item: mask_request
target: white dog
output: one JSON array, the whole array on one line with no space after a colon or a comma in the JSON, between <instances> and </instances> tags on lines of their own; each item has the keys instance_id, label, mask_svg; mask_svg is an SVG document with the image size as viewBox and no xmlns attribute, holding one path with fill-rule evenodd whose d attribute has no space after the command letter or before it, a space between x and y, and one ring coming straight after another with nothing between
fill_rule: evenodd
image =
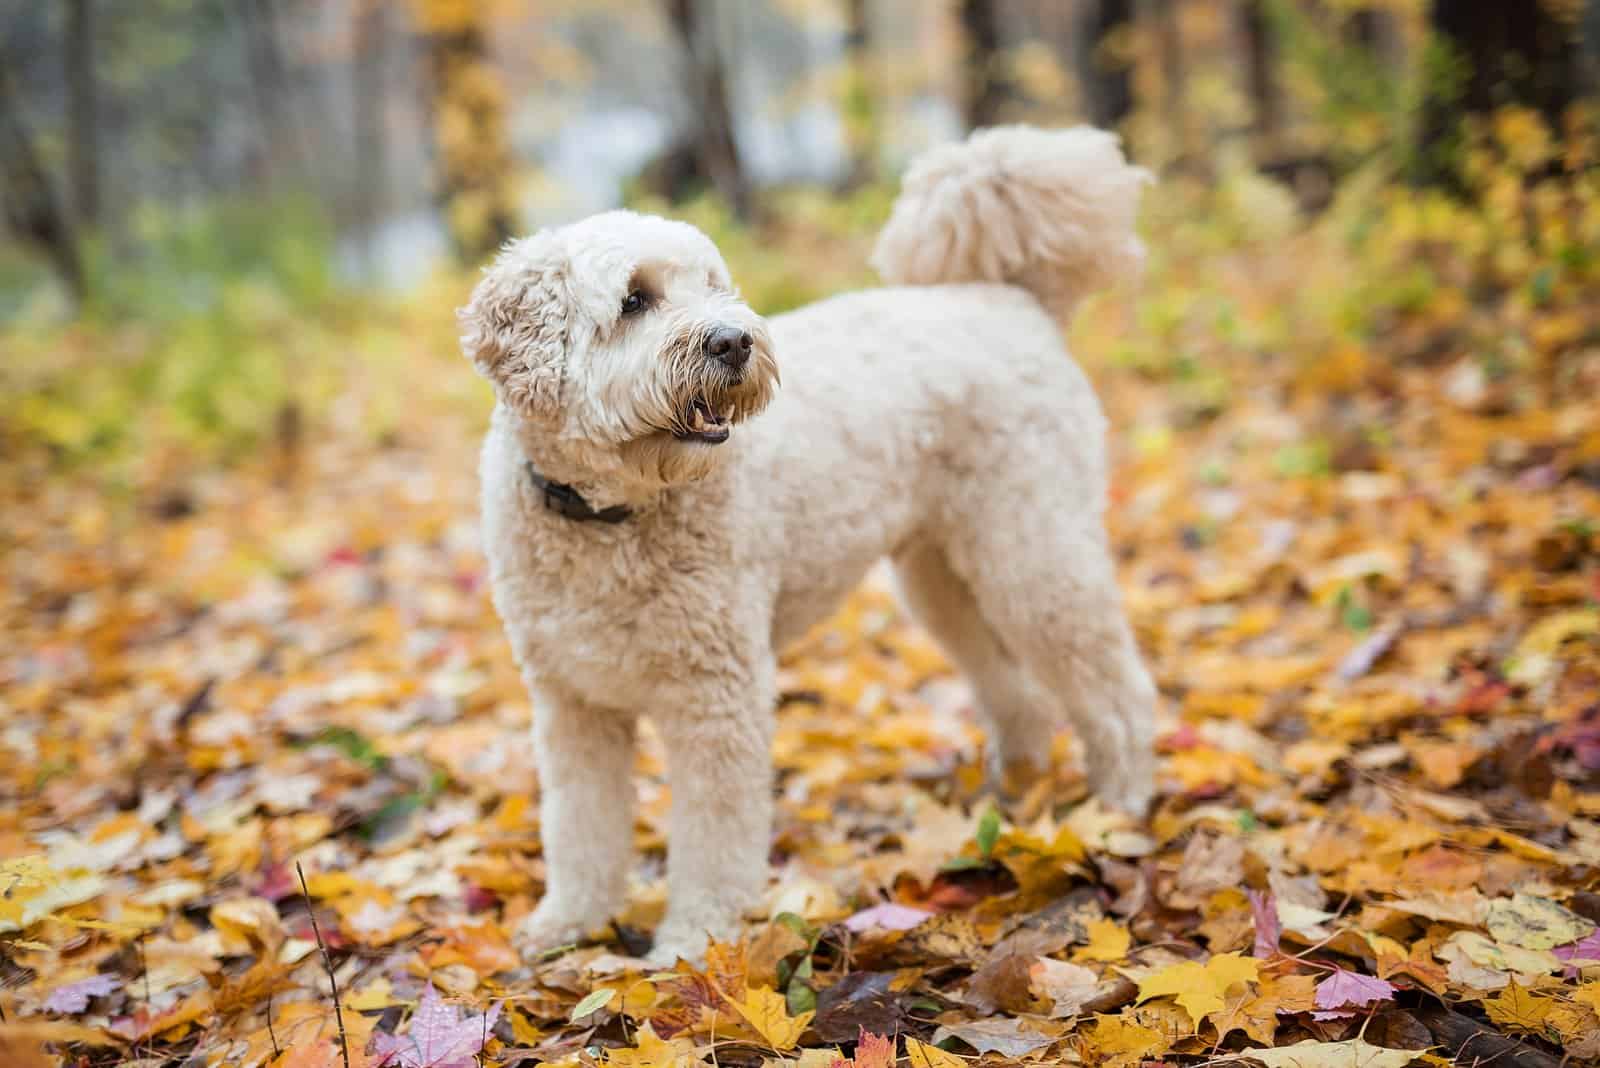
<instances>
[{"instance_id":1,"label":"white dog","mask_svg":"<svg viewBox=\"0 0 1600 1068\"><path fill-rule=\"evenodd\" d=\"M717 248L691 225L625 212L609 212L510 244L461 310L462 347L493 385L498 402L482 455L483 524L495 603L533 697L548 891L521 931L525 949L566 943L607 922L622 902L631 861L635 719L652 716L665 743L671 781L669 904L652 957L697 959L710 936L728 937L764 887L770 829L776 652L832 610L878 558L891 558L906 600L972 682L1002 768L1038 764L1063 721L1080 732L1092 786L1108 801L1139 813L1151 799L1153 689L1124 618L1104 530L1104 421L1089 382L1064 350L1059 329L1079 298L1141 263L1133 219L1145 172L1126 163L1111 135L1084 127L1054 133L1016 126L983 131L916 161L877 247L873 265L895 287L847 294L765 321L742 303Z\"/></svg>"}]
</instances>

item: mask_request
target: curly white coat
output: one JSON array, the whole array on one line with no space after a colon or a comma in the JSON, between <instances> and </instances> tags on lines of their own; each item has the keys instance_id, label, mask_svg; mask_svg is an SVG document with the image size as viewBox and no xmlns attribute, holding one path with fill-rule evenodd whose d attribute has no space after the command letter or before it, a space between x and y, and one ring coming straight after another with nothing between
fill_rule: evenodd
<instances>
[{"instance_id":1,"label":"curly white coat","mask_svg":"<svg viewBox=\"0 0 1600 1068\"><path fill-rule=\"evenodd\" d=\"M637 716L651 716L665 741L672 789L666 916L656 936L656 958L698 957L708 936L727 936L764 887L769 836L776 651L830 611L877 559L890 557L906 600L973 683L1002 768L1039 762L1058 726L1068 722L1082 735L1091 783L1108 801L1140 812L1152 796L1152 688L1123 615L1104 531L1104 421L1089 382L1064 350L1058 325L1084 293L1137 267L1143 253L1132 228L1144 172L1126 164L1111 135L1085 128L1054 132L1009 126L933 151L913 165L873 262L894 287L846 294L764 322L738 299L716 247L692 226L624 212L607 213L509 245L461 311L464 349L495 387L498 403L482 454L483 522L495 602L534 699L548 891L522 931L529 949L567 942L608 921L622 902L631 861L633 749ZM549 510L525 470L530 461L546 477L572 484L595 509L626 503L634 514L623 523L578 522ZM740 374L706 354L707 331L724 324L750 333L754 355ZM720 446L680 437L697 396L730 419L731 438ZM640 292L645 308L623 313L629 293Z\"/></svg>"}]
</instances>

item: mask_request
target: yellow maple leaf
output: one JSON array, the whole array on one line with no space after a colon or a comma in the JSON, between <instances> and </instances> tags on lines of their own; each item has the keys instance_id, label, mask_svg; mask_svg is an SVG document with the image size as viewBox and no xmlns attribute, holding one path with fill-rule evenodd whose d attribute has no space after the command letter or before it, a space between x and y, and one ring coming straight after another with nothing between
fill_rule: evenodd
<instances>
[{"instance_id":1,"label":"yellow maple leaf","mask_svg":"<svg viewBox=\"0 0 1600 1068\"><path fill-rule=\"evenodd\" d=\"M1557 1003L1554 998L1534 993L1521 986L1513 979L1501 993L1494 998L1484 1000L1483 1006L1492 1021L1501 1026L1536 1033L1543 1030L1545 1020Z\"/></svg>"},{"instance_id":2,"label":"yellow maple leaf","mask_svg":"<svg viewBox=\"0 0 1600 1068\"><path fill-rule=\"evenodd\" d=\"M1544 1022L1547 1030L1553 1028L1561 1037L1563 1043L1573 1044L1600 1033L1600 1019L1594 1011L1579 1005L1559 1003L1552 1007Z\"/></svg>"},{"instance_id":3,"label":"yellow maple leaf","mask_svg":"<svg viewBox=\"0 0 1600 1068\"><path fill-rule=\"evenodd\" d=\"M1087 924L1088 943L1073 954L1075 961L1101 961L1108 962L1125 960L1131 947L1131 936L1128 930L1110 918L1101 918Z\"/></svg>"},{"instance_id":4,"label":"yellow maple leaf","mask_svg":"<svg viewBox=\"0 0 1600 1068\"><path fill-rule=\"evenodd\" d=\"M606 1053L606 1063L621 1068L686 1068L700 1059L692 1040L684 1038L664 1040L657 1036L648 1021L636 1032L636 1048L613 1048Z\"/></svg>"},{"instance_id":5,"label":"yellow maple leaf","mask_svg":"<svg viewBox=\"0 0 1600 1068\"><path fill-rule=\"evenodd\" d=\"M1600 981L1596 981L1585 984L1572 994L1572 1000L1587 1005L1600 1014Z\"/></svg>"},{"instance_id":6,"label":"yellow maple leaf","mask_svg":"<svg viewBox=\"0 0 1600 1068\"><path fill-rule=\"evenodd\" d=\"M729 1002L760 1035L776 1050L781 1051L793 1048L815 1013L810 1010L793 1017L788 1015L785 996L767 988L747 988L744 999L739 1002L729 998Z\"/></svg>"},{"instance_id":7,"label":"yellow maple leaf","mask_svg":"<svg viewBox=\"0 0 1600 1068\"><path fill-rule=\"evenodd\" d=\"M912 1068L966 1068L966 1062L959 1057L936 1046L908 1037L906 1041L906 1052Z\"/></svg>"},{"instance_id":8,"label":"yellow maple leaf","mask_svg":"<svg viewBox=\"0 0 1600 1068\"><path fill-rule=\"evenodd\" d=\"M1086 1033L1085 1041L1090 1053L1106 1068L1115 1068L1138 1063L1144 1059L1161 1055L1170 1047L1170 1042L1159 1030L1141 1025L1123 1016L1097 1016L1093 1031Z\"/></svg>"},{"instance_id":9,"label":"yellow maple leaf","mask_svg":"<svg viewBox=\"0 0 1600 1068\"><path fill-rule=\"evenodd\" d=\"M1261 962L1233 953L1212 957L1204 966L1194 961L1186 961L1163 968L1139 982L1139 1004L1151 998L1170 995L1188 1014L1196 1027L1205 1016L1225 1008L1225 994L1235 985L1257 981Z\"/></svg>"},{"instance_id":10,"label":"yellow maple leaf","mask_svg":"<svg viewBox=\"0 0 1600 1068\"><path fill-rule=\"evenodd\" d=\"M1232 1030L1242 1030L1259 1044L1271 1046L1275 1039L1278 1013L1281 1006L1281 998L1264 992L1253 993L1246 989L1228 996L1223 1009L1208 1015L1208 1019L1218 1031L1217 1042L1219 1046Z\"/></svg>"}]
</instances>

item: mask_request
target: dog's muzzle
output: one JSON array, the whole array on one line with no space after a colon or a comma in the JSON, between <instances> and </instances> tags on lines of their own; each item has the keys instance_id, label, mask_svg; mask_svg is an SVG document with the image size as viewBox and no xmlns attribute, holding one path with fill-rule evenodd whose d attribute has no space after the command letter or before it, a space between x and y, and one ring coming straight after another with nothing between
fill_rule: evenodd
<instances>
[{"instance_id":1,"label":"dog's muzzle","mask_svg":"<svg viewBox=\"0 0 1600 1068\"><path fill-rule=\"evenodd\" d=\"M731 435L731 423L727 415L717 409L703 396L695 396L684 414L684 429L673 432L679 441L691 441L714 445L724 443Z\"/></svg>"},{"instance_id":2,"label":"dog's muzzle","mask_svg":"<svg viewBox=\"0 0 1600 1068\"><path fill-rule=\"evenodd\" d=\"M673 431L678 440L714 445L728 441L732 426L743 406L739 394L744 386L747 369L754 351L755 339L749 331L735 325L721 324L706 333L701 349L709 377L708 387L694 394L689 403L679 416L680 426Z\"/></svg>"}]
</instances>

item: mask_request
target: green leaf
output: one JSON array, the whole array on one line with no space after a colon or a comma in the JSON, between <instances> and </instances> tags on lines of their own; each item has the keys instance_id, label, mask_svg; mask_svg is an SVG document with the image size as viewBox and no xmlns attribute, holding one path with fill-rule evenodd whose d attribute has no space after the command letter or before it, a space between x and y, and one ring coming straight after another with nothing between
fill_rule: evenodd
<instances>
[{"instance_id":1,"label":"green leaf","mask_svg":"<svg viewBox=\"0 0 1600 1068\"><path fill-rule=\"evenodd\" d=\"M1359 632L1363 632L1371 628L1373 621L1373 613L1357 594L1352 586L1346 585L1340 591L1337 598L1336 605L1342 624L1348 629Z\"/></svg>"},{"instance_id":2,"label":"green leaf","mask_svg":"<svg viewBox=\"0 0 1600 1068\"><path fill-rule=\"evenodd\" d=\"M797 975L788 983L785 994L787 1011L792 1016L797 1017L806 1012L815 1012L817 1004L817 995L810 985Z\"/></svg>"},{"instance_id":3,"label":"green leaf","mask_svg":"<svg viewBox=\"0 0 1600 1068\"><path fill-rule=\"evenodd\" d=\"M974 837L980 852L980 857L986 862L991 856L1000 832L1000 814L998 808L991 802L981 817Z\"/></svg>"},{"instance_id":4,"label":"green leaf","mask_svg":"<svg viewBox=\"0 0 1600 1068\"><path fill-rule=\"evenodd\" d=\"M569 1015L569 1022L575 1023L605 1007L616 994L615 988L600 988L593 991L582 999L573 1009Z\"/></svg>"},{"instance_id":5,"label":"green leaf","mask_svg":"<svg viewBox=\"0 0 1600 1068\"><path fill-rule=\"evenodd\" d=\"M350 758L374 770L380 770L387 765L387 759L370 740L356 731L347 727L331 726L323 729L310 739L295 743L296 747L303 748L318 745L327 745L340 751Z\"/></svg>"}]
</instances>

